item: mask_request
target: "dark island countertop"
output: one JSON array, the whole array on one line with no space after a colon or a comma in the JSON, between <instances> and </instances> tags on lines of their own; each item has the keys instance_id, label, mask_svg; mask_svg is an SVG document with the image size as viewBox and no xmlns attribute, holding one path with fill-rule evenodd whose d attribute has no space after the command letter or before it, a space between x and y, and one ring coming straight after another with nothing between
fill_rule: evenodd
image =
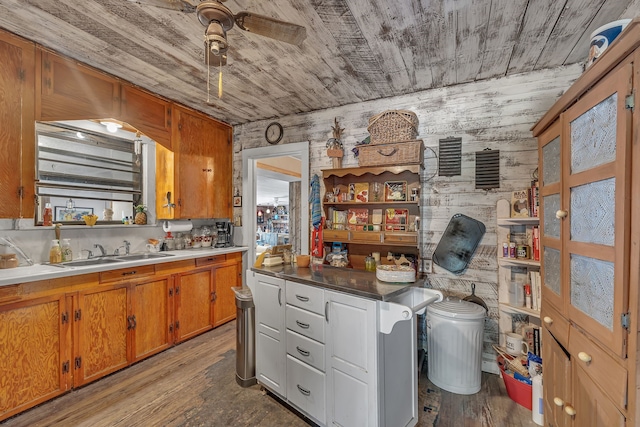
<instances>
[{"instance_id":1,"label":"dark island countertop","mask_svg":"<svg viewBox=\"0 0 640 427\"><path fill-rule=\"evenodd\" d=\"M389 283L378 280L374 272L335 267L327 265L312 265L307 268L299 268L295 266L287 265L254 267L250 269L255 272L296 282L342 292L366 298L383 301L388 301L402 293L410 287L425 287L426 279L419 279L411 283Z\"/></svg>"}]
</instances>

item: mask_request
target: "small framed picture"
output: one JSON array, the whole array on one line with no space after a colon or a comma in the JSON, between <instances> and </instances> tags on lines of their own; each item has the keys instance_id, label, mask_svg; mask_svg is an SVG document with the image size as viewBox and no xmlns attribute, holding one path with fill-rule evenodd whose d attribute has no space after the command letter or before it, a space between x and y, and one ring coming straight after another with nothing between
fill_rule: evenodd
<instances>
[{"instance_id":1,"label":"small framed picture","mask_svg":"<svg viewBox=\"0 0 640 427\"><path fill-rule=\"evenodd\" d=\"M79 207L67 208L63 206L54 206L54 217L55 221L83 221L83 215L92 215L94 212L93 208L85 208Z\"/></svg>"},{"instance_id":2,"label":"small framed picture","mask_svg":"<svg viewBox=\"0 0 640 427\"><path fill-rule=\"evenodd\" d=\"M233 206L236 207L242 207L242 197L240 196L234 196L233 199Z\"/></svg>"},{"instance_id":3,"label":"small framed picture","mask_svg":"<svg viewBox=\"0 0 640 427\"><path fill-rule=\"evenodd\" d=\"M407 181L386 181L384 188L384 202L392 202L407 201Z\"/></svg>"}]
</instances>

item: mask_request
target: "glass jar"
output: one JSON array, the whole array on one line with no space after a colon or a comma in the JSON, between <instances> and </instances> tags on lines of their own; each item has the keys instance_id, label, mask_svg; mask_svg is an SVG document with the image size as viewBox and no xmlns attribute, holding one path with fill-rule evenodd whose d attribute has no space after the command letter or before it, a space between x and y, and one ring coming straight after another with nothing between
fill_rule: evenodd
<instances>
[{"instance_id":1,"label":"glass jar","mask_svg":"<svg viewBox=\"0 0 640 427\"><path fill-rule=\"evenodd\" d=\"M370 255L365 258L365 271L375 272L376 270L376 262L374 257Z\"/></svg>"},{"instance_id":2,"label":"glass jar","mask_svg":"<svg viewBox=\"0 0 640 427\"><path fill-rule=\"evenodd\" d=\"M182 234L183 233L177 233L175 239L175 248L176 250L180 250L184 249L184 240Z\"/></svg>"},{"instance_id":3,"label":"glass jar","mask_svg":"<svg viewBox=\"0 0 640 427\"><path fill-rule=\"evenodd\" d=\"M192 247L195 248L201 248L202 246L202 241L203 237L202 230L203 229L197 228L193 230L192 239Z\"/></svg>"},{"instance_id":4,"label":"glass jar","mask_svg":"<svg viewBox=\"0 0 640 427\"><path fill-rule=\"evenodd\" d=\"M211 247L212 245L212 235L211 231L208 226L203 226L202 229L202 247Z\"/></svg>"}]
</instances>

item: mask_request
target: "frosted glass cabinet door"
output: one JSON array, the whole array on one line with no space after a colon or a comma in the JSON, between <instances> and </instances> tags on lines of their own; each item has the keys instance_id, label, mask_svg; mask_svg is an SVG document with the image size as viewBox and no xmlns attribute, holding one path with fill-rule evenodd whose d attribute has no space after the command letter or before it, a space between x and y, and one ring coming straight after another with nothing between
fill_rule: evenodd
<instances>
[{"instance_id":1,"label":"frosted glass cabinet door","mask_svg":"<svg viewBox=\"0 0 640 427\"><path fill-rule=\"evenodd\" d=\"M539 175L540 179L540 192L541 202L540 211L541 263L540 272L542 280L542 305L550 304L559 312L565 315L563 290L561 286L561 250L562 220L555 215L562 209L561 185L562 169L562 140L561 135L562 125L559 119L543 133L539 137L540 151L539 155L540 163Z\"/></svg>"},{"instance_id":2,"label":"frosted glass cabinet door","mask_svg":"<svg viewBox=\"0 0 640 427\"><path fill-rule=\"evenodd\" d=\"M563 155L563 165L568 174L563 175L562 205L567 207L568 214L562 221L562 234L566 249L561 256L561 262L564 267L562 282L568 286L569 305L567 309L570 318L617 354L624 357L626 351L624 344L627 331L622 327L621 316L626 310L628 287L625 281L624 251L628 244L629 230L625 230L629 209L625 202L629 193L629 186L625 184L625 173L630 166L630 141L626 131L631 114L624 106L631 69L627 67L613 73L565 114L565 145Z\"/></svg>"}]
</instances>

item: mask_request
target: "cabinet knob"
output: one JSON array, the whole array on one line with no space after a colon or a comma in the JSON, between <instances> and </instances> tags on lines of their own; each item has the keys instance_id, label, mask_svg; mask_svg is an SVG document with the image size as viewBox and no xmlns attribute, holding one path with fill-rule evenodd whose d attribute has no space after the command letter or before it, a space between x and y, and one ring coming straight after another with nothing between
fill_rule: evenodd
<instances>
[{"instance_id":1,"label":"cabinet knob","mask_svg":"<svg viewBox=\"0 0 640 427\"><path fill-rule=\"evenodd\" d=\"M592 359L590 355L584 352L579 352L578 354L578 358L582 361L586 363L590 363Z\"/></svg>"},{"instance_id":2,"label":"cabinet knob","mask_svg":"<svg viewBox=\"0 0 640 427\"><path fill-rule=\"evenodd\" d=\"M572 417L576 415L576 411L572 406L568 405L566 405L564 409L565 413Z\"/></svg>"},{"instance_id":3,"label":"cabinet knob","mask_svg":"<svg viewBox=\"0 0 640 427\"><path fill-rule=\"evenodd\" d=\"M564 406L565 402L560 398L558 397L554 397L553 401L556 406L560 407Z\"/></svg>"},{"instance_id":4,"label":"cabinet knob","mask_svg":"<svg viewBox=\"0 0 640 427\"><path fill-rule=\"evenodd\" d=\"M546 315L543 319L544 323L548 325L554 324L553 323L553 319L551 317L547 316Z\"/></svg>"},{"instance_id":5,"label":"cabinet knob","mask_svg":"<svg viewBox=\"0 0 640 427\"><path fill-rule=\"evenodd\" d=\"M556 212L556 217L557 219L561 219L565 218L568 214L568 211L564 210L559 210L557 211Z\"/></svg>"},{"instance_id":6,"label":"cabinet knob","mask_svg":"<svg viewBox=\"0 0 640 427\"><path fill-rule=\"evenodd\" d=\"M405 311L402 312L402 316L404 319L408 319L411 315L410 312L405 310Z\"/></svg>"}]
</instances>

